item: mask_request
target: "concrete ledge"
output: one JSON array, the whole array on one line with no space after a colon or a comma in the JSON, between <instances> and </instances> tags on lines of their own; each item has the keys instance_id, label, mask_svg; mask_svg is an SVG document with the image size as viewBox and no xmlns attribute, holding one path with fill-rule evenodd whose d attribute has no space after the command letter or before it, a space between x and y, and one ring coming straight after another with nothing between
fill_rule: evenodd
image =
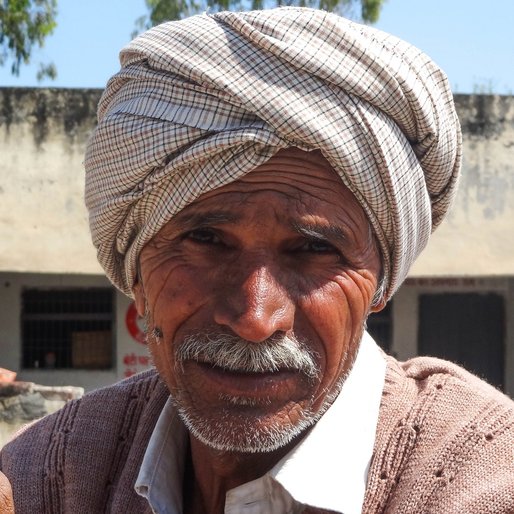
<instances>
[{"instance_id":1,"label":"concrete ledge","mask_svg":"<svg viewBox=\"0 0 514 514\"><path fill-rule=\"evenodd\" d=\"M73 399L79 398L84 394L84 389L80 387L68 386L57 387L40 385L29 382L13 382L0 385L0 448L24 425L56 411Z\"/></svg>"}]
</instances>

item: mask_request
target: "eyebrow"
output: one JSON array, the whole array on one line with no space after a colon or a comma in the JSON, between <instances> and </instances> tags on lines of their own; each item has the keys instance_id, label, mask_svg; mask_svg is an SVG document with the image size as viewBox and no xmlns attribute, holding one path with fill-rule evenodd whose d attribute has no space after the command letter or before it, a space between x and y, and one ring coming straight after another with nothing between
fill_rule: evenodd
<instances>
[{"instance_id":1,"label":"eyebrow","mask_svg":"<svg viewBox=\"0 0 514 514\"><path fill-rule=\"evenodd\" d=\"M291 224L294 230L306 237L317 239L321 241L331 242L341 246L348 244L349 240L348 234L340 227L332 225L323 225L312 223L300 223L294 220Z\"/></svg>"},{"instance_id":2,"label":"eyebrow","mask_svg":"<svg viewBox=\"0 0 514 514\"><path fill-rule=\"evenodd\" d=\"M203 212L193 213L184 212L180 213L175 217L175 221L181 226L175 226L175 230L186 231L210 226L219 224L232 223L236 223L241 220L238 215L221 210L212 210ZM331 243L342 246L347 245L350 239L348 234L343 228L333 225L324 225L315 223L303 222L293 220L289 222L293 230L305 237L311 238Z\"/></svg>"}]
</instances>

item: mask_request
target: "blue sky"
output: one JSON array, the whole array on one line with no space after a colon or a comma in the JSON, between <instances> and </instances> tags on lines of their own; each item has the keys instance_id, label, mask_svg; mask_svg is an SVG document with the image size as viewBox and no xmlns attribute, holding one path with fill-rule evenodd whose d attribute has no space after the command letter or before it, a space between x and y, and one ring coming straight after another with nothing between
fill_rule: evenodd
<instances>
[{"instance_id":1,"label":"blue sky","mask_svg":"<svg viewBox=\"0 0 514 514\"><path fill-rule=\"evenodd\" d=\"M410 42L425 51L447 72L454 92L467 93L480 91L514 95L514 0L409 0L386 0L377 28L390 32ZM35 52L32 64L23 68L19 77L11 77L9 67L0 68L0 86L104 87L107 80L118 68L117 52L129 41L137 18L146 13L144 0L59 0L58 27L42 49ZM37 83L36 78L38 63L53 61L58 69L58 80Z\"/></svg>"}]
</instances>

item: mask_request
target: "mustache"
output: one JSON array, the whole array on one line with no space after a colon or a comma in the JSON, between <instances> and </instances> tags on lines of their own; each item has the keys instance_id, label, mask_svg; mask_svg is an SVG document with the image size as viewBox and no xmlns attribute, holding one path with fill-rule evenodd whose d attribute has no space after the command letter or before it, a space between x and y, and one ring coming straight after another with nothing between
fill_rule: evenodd
<instances>
[{"instance_id":1,"label":"mustache","mask_svg":"<svg viewBox=\"0 0 514 514\"><path fill-rule=\"evenodd\" d=\"M295 336L277 335L257 343L248 341L237 336L229 334L211 334L201 333L187 336L176 348L175 352L176 362L181 363L187 360L192 360L226 369L231 371L260 373L265 372L274 372L285 369L299 371L311 379L318 378L320 370L316 360L316 355L305 342L298 340Z\"/></svg>"}]
</instances>

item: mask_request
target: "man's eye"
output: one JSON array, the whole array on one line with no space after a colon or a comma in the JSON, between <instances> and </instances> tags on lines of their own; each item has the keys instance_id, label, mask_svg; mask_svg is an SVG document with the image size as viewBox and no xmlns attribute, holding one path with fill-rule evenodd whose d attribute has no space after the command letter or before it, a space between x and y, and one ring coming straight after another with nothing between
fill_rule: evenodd
<instances>
[{"instance_id":1,"label":"man's eye","mask_svg":"<svg viewBox=\"0 0 514 514\"><path fill-rule=\"evenodd\" d=\"M196 229L198 230L193 230L185 234L184 239L190 240L198 243L205 244L219 244L221 241L219 237L212 231L207 229Z\"/></svg>"},{"instance_id":2,"label":"man's eye","mask_svg":"<svg viewBox=\"0 0 514 514\"><path fill-rule=\"evenodd\" d=\"M308 252L322 254L333 253L338 253L335 247L329 243L319 240L306 241L302 246L300 250Z\"/></svg>"}]
</instances>

